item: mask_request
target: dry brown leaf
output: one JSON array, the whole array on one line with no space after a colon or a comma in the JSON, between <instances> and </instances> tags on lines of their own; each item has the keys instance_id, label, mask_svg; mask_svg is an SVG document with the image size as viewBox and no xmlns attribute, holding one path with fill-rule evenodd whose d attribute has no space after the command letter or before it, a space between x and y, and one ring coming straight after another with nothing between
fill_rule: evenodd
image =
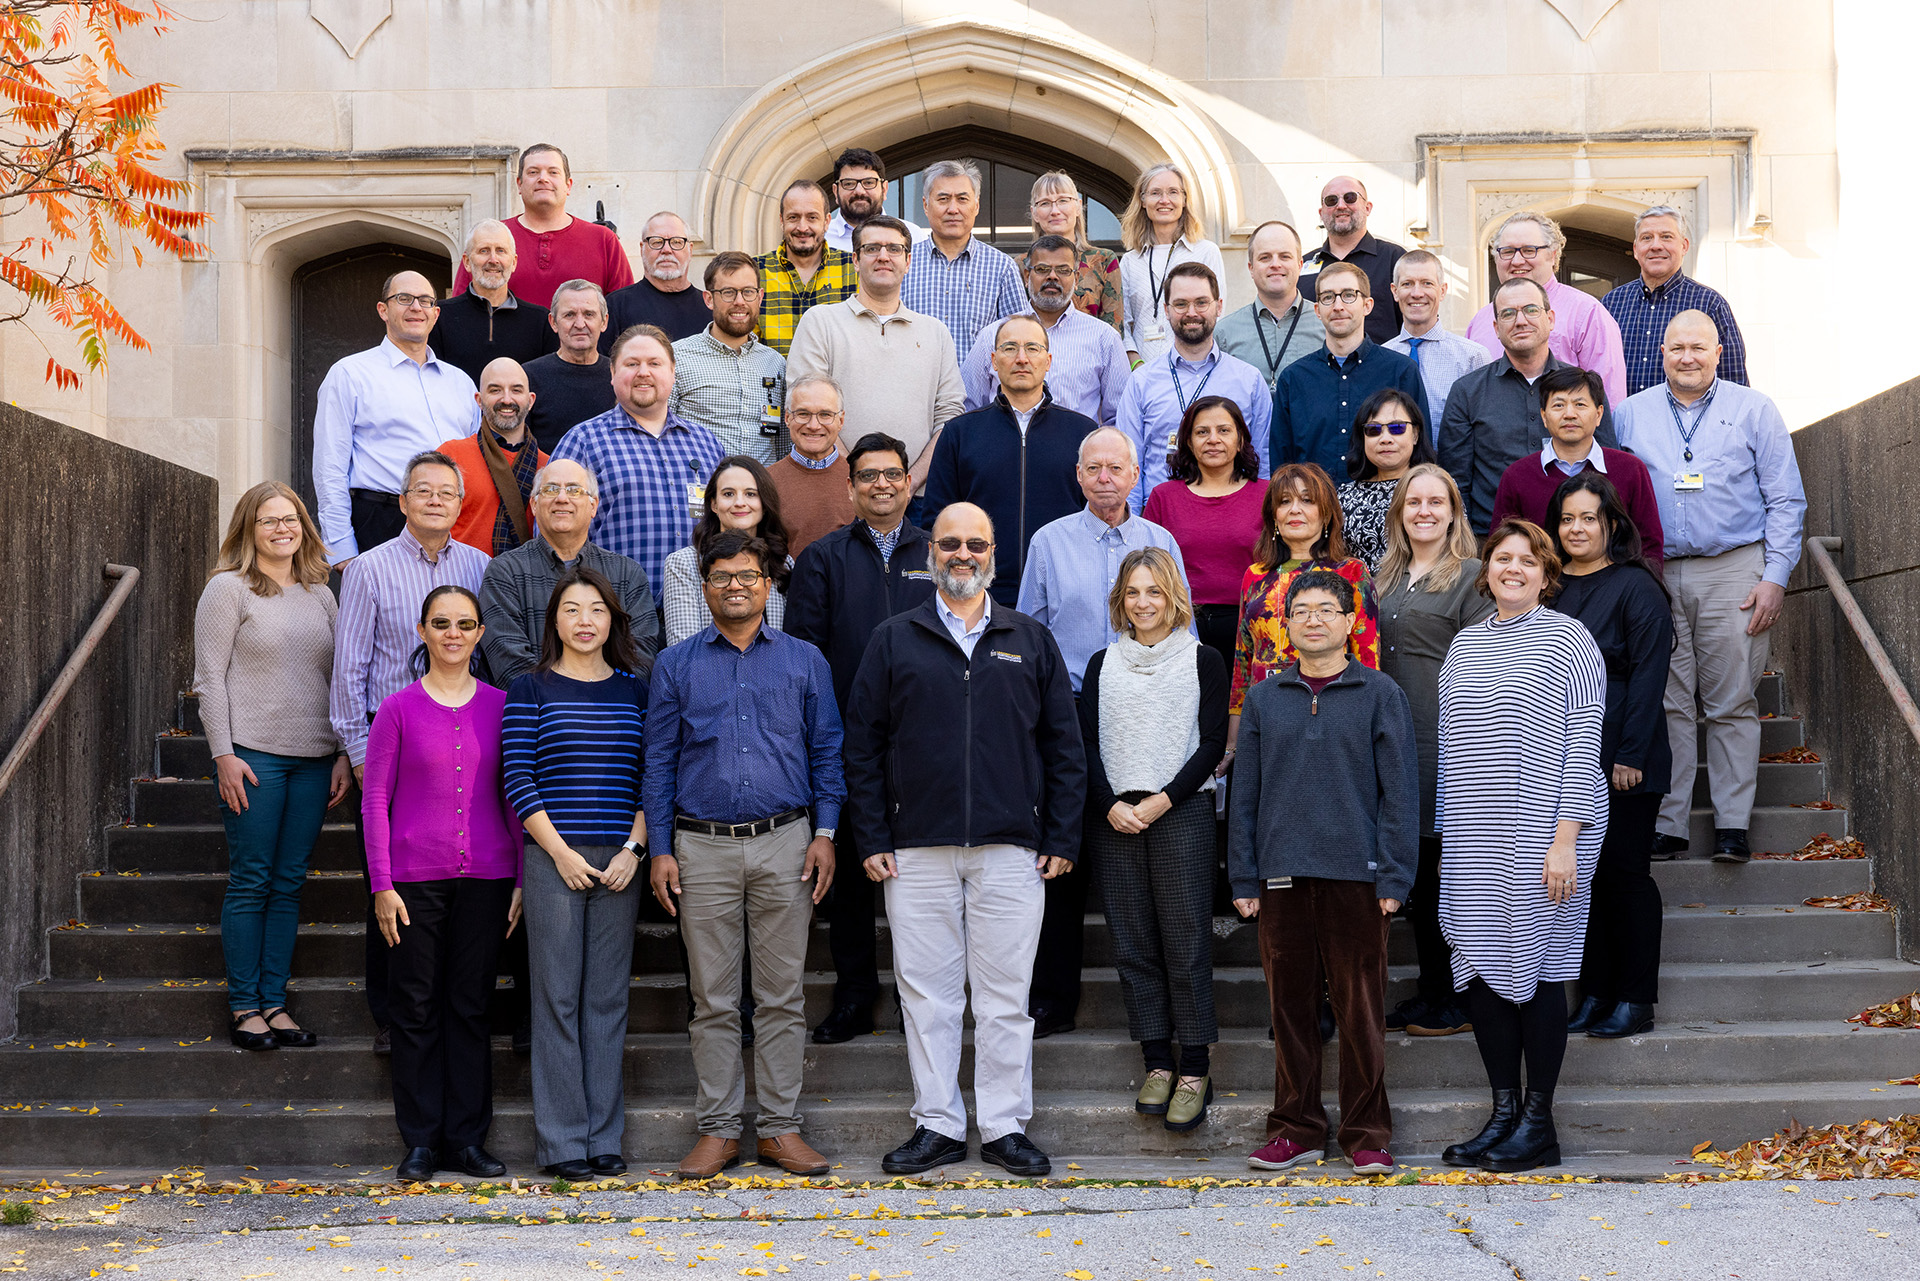
<instances>
[{"instance_id":1,"label":"dry brown leaf","mask_svg":"<svg viewBox=\"0 0 1920 1281\"><path fill-rule=\"evenodd\" d=\"M1893 903L1883 895L1865 892L1842 895L1817 896L1804 900L1805 906L1829 908L1846 911L1859 912L1875 911L1880 912L1893 912Z\"/></svg>"},{"instance_id":2,"label":"dry brown leaf","mask_svg":"<svg viewBox=\"0 0 1920 1281\"><path fill-rule=\"evenodd\" d=\"M1920 990L1892 1001L1871 1007L1849 1018L1848 1022L1883 1028L1920 1028Z\"/></svg>"}]
</instances>

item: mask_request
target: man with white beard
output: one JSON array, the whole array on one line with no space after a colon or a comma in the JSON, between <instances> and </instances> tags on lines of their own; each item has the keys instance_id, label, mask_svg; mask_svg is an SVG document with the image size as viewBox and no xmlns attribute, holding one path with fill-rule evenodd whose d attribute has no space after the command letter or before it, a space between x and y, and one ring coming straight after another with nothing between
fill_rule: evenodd
<instances>
[{"instance_id":1,"label":"man with white beard","mask_svg":"<svg viewBox=\"0 0 1920 1281\"><path fill-rule=\"evenodd\" d=\"M643 274L637 282L607 294L609 324L601 339L601 350L610 355L613 339L635 324L652 324L664 330L674 342L703 331L710 319L710 310L701 290L695 289L689 273L691 238L685 222L673 211L662 211L651 216L643 227L641 242Z\"/></svg>"},{"instance_id":2,"label":"man with white beard","mask_svg":"<svg viewBox=\"0 0 1920 1281\"><path fill-rule=\"evenodd\" d=\"M544 311L512 294L509 283L517 264L516 245L506 223L485 219L470 231L462 261L471 279L465 291L443 301L427 343L440 358L454 365L479 384L487 364L502 357L524 364L557 349L557 339Z\"/></svg>"},{"instance_id":3,"label":"man with white beard","mask_svg":"<svg viewBox=\"0 0 1920 1281\"><path fill-rule=\"evenodd\" d=\"M994 529L986 513L971 503L956 503L941 511L928 558L936 593L922 605L879 624L861 663L848 706L845 764L855 842L865 876L883 885L915 1094L913 1135L882 1160L888 1174L916 1173L967 1159L967 1117L959 1079L963 1020L971 985L975 1056L974 1092L982 1158L1020 1177L1045 1177L1051 1162L1024 1134L1032 1113L1032 1032L1027 997L1045 904L1044 882L1070 870L1079 852L1087 767L1069 677L1058 646L1041 623L992 601Z\"/></svg>"}]
</instances>

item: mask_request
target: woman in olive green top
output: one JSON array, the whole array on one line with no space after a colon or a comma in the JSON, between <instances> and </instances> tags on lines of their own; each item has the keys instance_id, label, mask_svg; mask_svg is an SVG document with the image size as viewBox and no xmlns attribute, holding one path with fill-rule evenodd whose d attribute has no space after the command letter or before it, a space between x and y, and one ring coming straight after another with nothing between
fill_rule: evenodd
<instances>
[{"instance_id":1,"label":"woman in olive green top","mask_svg":"<svg viewBox=\"0 0 1920 1281\"><path fill-rule=\"evenodd\" d=\"M1390 1012L1386 1027L1422 1036L1445 1035L1470 1029L1470 1020L1453 989L1450 952L1437 920L1441 840L1434 832L1438 723L1438 678L1455 634L1491 613L1493 604L1473 589L1480 564L1457 486L1445 469L1429 462L1413 466L1397 486L1386 520L1387 550L1376 576L1380 669L1400 685L1410 704L1415 727L1421 791L1422 830L1417 878L1405 909L1415 935L1419 972L1417 993Z\"/></svg>"}]
</instances>

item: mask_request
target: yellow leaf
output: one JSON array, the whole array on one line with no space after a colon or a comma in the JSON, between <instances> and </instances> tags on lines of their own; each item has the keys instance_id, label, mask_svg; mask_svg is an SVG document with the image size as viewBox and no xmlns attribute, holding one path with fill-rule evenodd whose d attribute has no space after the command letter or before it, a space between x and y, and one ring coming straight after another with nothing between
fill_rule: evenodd
<instances>
[{"instance_id":1,"label":"yellow leaf","mask_svg":"<svg viewBox=\"0 0 1920 1281\"><path fill-rule=\"evenodd\" d=\"M1037 1231L1035 1235L1041 1238L1047 1238L1051 1236L1051 1228L1044 1228Z\"/></svg>"},{"instance_id":2,"label":"yellow leaf","mask_svg":"<svg viewBox=\"0 0 1920 1281\"><path fill-rule=\"evenodd\" d=\"M1074 1269L1063 1274L1074 1281L1092 1281L1094 1275L1091 1271L1084 1269Z\"/></svg>"}]
</instances>

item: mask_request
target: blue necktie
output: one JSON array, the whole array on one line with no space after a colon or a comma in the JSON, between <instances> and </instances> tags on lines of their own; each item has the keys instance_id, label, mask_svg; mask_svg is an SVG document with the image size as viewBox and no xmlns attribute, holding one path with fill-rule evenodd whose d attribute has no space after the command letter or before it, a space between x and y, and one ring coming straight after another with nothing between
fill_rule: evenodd
<instances>
[{"instance_id":1,"label":"blue necktie","mask_svg":"<svg viewBox=\"0 0 1920 1281\"><path fill-rule=\"evenodd\" d=\"M1419 349L1421 344L1427 340L1422 337L1409 336L1408 341L1411 355L1417 367L1420 365Z\"/></svg>"}]
</instances>

